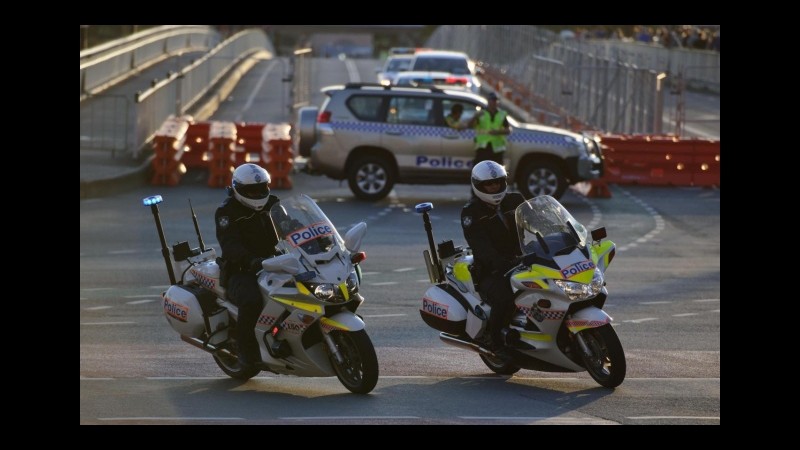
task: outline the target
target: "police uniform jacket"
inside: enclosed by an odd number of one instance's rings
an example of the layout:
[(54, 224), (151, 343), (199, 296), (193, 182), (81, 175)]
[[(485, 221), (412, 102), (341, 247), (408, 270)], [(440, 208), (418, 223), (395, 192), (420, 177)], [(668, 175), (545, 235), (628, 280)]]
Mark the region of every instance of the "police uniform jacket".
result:
[(247, 272), (253, 259), (258, 257), (267, 258), (275, 255), (278, 239), (269, 214), (270, 208), (279, 201), (278, 197), (270, 195), (267, 203), (261, 211), (256, 211), (243, 205), (233, 196), (228, 197), (215, 212), (216, 234), (222, 252), (222, 258), (227, 266), (228, 274), (239, 272)]
[(515, 258), (521, 255), (520, 245), (515, 223), (515, 211), (518, 206), (526, 201), (520, 193), (512, 192), (506, 195), (499, 205), (499, 210), (507, 220), (508, 228), (504, 223), (502, 219), (498, 214), (498, 207), (490, 205), (477, 198), (473, 198), (463, 207), (461, 215), (461, 223), (465, 238), (473, 253), (474, 261), (473, 271), (479, 280), (493, 273), (504, 272), (511, 268)]

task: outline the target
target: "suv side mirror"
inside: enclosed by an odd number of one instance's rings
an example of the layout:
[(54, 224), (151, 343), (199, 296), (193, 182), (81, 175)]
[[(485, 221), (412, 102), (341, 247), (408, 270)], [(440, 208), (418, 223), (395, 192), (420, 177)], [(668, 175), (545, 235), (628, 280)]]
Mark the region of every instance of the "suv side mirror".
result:
[(605, 227), (601, 227), (591, 231), (591, 236), (594, 241), (599, 241), (602, 239), (607, 237), (607, 233)]

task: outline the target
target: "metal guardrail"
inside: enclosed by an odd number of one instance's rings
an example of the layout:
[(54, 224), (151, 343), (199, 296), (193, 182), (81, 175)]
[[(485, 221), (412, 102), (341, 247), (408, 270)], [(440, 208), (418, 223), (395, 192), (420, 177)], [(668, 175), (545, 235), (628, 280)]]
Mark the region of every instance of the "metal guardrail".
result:
[(80, 96), (81, 102), (91, 94), (96, 94), (117, 82), (123, 80), (133, 72), (143, 69), (175, 53), (210, 49), (217, 45), (220, 39), (219, 34), (209, 26), (164, 26), (151, 29), (95, 47), (80, 52)]
[[(464, 51), (483, 66), (508, 79), (532, 99), (529, 109), (549, 118), (558, 117), (565, 122), (569, 119), (576, 119), (590, 126), (616, 133), (660, 133), (663, 114), (663, 88), (673, 78), (680, 78), (687, 85), (719, 92), (719, 53), (695, 50), (669, 49), (644, 44), (615, 41), (563, 41), (553, 32), (532, 26), (502, 25), (446, 25), (438, 28), (426, 43), (426, 47)], [(547, 120), (548, 124), (565, 125)]]
[(272, 45), (261, 30), (246, 30), (218, 45), (202, 58), (180, 70), (171, 71), (168, 77), (145, 91), (138, 92), (134, 98), (104, 93), (93, 95), (91, 102), (81, 103), (81, 149), (108, 151), (111, 157), (137, 157), (161, 124), (171, 114), (182, 115), (199, 103), (205, 103), (199, 101), (219, 80), (243, 59), (257, 51), (267, 51), (270, 55), (274, 52)]
[(138, 93), (135, 102), (133, 115), (136, 125), (131, 147), (134, 153), (138, 153), (142, 146), (148, 142), (164, 121), (171, 115), (182, 115), (199, 101), (217, 82), (243, 59), (258, 51), (267, 51), (271, 57), (275, 55), (273, 45), (261, 29), (253, 29), (240, 32), (221, 43), (207, 54), (179, 72), (173, 74), (145, 91)]

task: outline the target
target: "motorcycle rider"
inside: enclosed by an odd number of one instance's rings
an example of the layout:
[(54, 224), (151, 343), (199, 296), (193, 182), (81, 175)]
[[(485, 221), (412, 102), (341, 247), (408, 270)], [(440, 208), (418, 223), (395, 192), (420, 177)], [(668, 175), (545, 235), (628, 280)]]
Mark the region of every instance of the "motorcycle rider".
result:
[(227, 187), (228, 196), (215, 212), (216, 235), (222, 251), (223, 281), (227, 289), (227, 295), (231, 302), (238, 306), (239, 315), (236, 330), (236, 338), (239, 348), (239, 360), (243, 369), (261, 361), (257, 341), (255, 335), (255, 326), (263, 306), (262, 296), (258, 287), (256, 273), (262, 269), (262, 260), (275, 255), (278, 237), (269, 214), (270, 208), (280, 201), (278, 197), (270, 194), (269, 184), (271, 180), (269, 173), (263, 168), (250, 162), (237, 167), (233, 173), (232, 186)]
[(520, 193), (507, 192), (507, 172), (503, 166), (494, 161), (486, 160), (474, 166), (471, 173), (471, 182), (474, 195), (462, 209), (461, 222), (465, 239), (472, 250), (474, 259), (473, 276), (483, 297), (492, 307), (488, 324), (488, 330), (491, 341), (489, 345), (492, 352), (504, 348), (503, 328), (508, 325), (514, 312), (513, 293), (509, 278), (503, 275), (515, 265), (515, 260), (520, 254), (520, 244), (515, 222), (515, 209), (526, 200)]

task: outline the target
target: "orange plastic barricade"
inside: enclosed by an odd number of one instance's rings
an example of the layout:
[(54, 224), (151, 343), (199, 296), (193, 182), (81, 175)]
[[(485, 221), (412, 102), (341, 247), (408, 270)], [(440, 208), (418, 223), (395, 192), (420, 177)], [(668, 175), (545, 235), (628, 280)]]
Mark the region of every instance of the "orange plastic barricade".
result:
[(209, 136), (209, 153), (208, 168), (209, 172), (208, 187), (222, 187), (230, 185), (232, 180), (232, 175), (235, 168), (236, 158), (234, 153), (235, 149), (235, 143), (237, 139), (237, 130), (235, 125), (230, 122), (212, 122), (210, 127)]
[(191, 123), (186, 136), (186, 151), (182, 159), (185, 165), (189, 168), (205, 168), (208, 166), (209, 134), (211, 123), (209, 122)]
[(188, 121), (184, 118), (169, 117), (162, 125), (156, 133), (153, 139), (153, 145), (155, 156), (152, 162), (153, 175), (151, 180), (151, 184), (156, 185), (168, 185), (173, 186), (178, 184), (182, 175), (186, 173), (186, 168), (180, 160), (183, 154), (186, 135), (189, 125)]
[(292, 143), (290, 135), (291, 126), (287, 124), (267, 124), (262, 131), (262, 157), (266, 162), (266, 167), (270, 174), (271, 178), (271, 187), (277, 189), (292, 189), (292, 183), (290, 175), (293, 169), (293, 158)]
[(262, 151), (262, 134), (265, 124), (261, 123), (237, 123), (236, 162), (237, 166), (243, 163), (254, 163), (266, 168), (266, 163), (265, 158), (261, 155)]
[(602, 144), (607, 147), (604, 151), (606, 159), (606, 173), (603, 181), (623, 184), (694, 186), (702, 186), (719, 185), (719, 152), (720, 144), (718, 140), (693, 139), (682, 139), (672, 136), (650, 136), (606, 135), (601, 137)]

